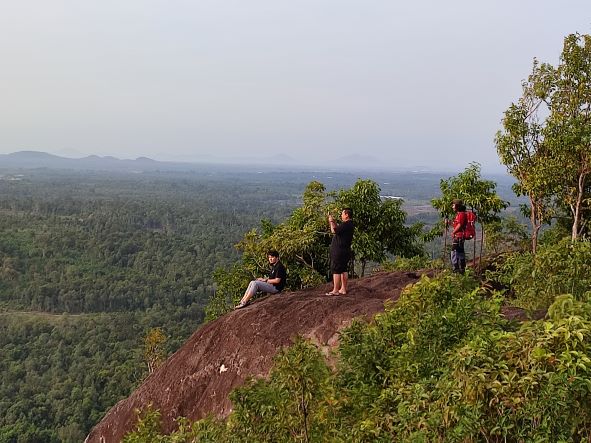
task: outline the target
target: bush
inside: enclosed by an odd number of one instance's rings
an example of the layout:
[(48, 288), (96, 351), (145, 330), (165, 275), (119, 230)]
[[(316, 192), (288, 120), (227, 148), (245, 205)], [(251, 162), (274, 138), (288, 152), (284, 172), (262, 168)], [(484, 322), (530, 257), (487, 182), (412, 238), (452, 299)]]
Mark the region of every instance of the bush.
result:
[(526, 253), (515, 253), (507, 256), (505, 261), (497, 271), (488, 274), (489, 280), (496, 280), (511, 288), (515, 298), (513, 303), (517, 306), (532, 310), (539, 309), (547, 309), (554, 301), (557, 296), (563, 294), (572, 294), (575, 299), (581, 300), (588, 295), (591, 287), (591, 243), (587, 241), (572, 242), (567, 238), (558, 243), (540, 246), (536, 254)]
[(340, 347), (341, 365), (338, 377), (345, 419), (350, 422), (347, 426), (356, 441), (434, 441), (419, 431), (427, 426), (427, 422), (434, 419), (423, 411), (437, 382), (448, 369), (447, 353), (462, 345), (474, 335), (486, 330), (490, 327), (499, 329), (504, 323), (499, 314), (500, 299), (496, 298), (486, 299), (474, 280), (468, 277), (456, 276), (446, 273), (435, 279), (424, 277), (413, 286), (406, 289), (397, 303), (388, 307), (385, 313), (377, 316), (372, 324), (356, 322), (344, 333)]
[(414, 271), (422, 269), (440, 269), (444, 268), (443, 260), (439, 259), (437, 260), (433, 260), (425, 256), (418, 255), (411, 258), (397, 257), (394, 259), (385, 261), (380, 265), (380, 269), (386, 271)]
[(531, 239), (527, 231), (527, 227), (519, 222), (513, 215), (498, 221), (492, 222), (486, 225), (485, 234), (485, 245), (486, 251), (497, 254), (503, 252), (524, 250), (528, 249)]

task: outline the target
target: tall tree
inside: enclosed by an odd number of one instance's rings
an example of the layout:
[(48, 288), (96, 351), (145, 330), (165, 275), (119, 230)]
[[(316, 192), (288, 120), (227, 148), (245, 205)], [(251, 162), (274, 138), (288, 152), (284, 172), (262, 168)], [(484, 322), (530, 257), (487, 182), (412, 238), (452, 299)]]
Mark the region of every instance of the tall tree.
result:
[(516, 103), (512, 103), (505, 113), (502, 121), (503, 130), (497, 132), (495, 139), (496, 148), (501, 161), (507, 168), (508, 172), (518, 180), (513, 189), (518, 196), (523, 195), (529, 199), (529, 208), (523, 211), (529, 216), (531, 225), (532, 252), (536, 253), (539, 232), (543, 223), (549, 220), (551, 216), (552, 189), (554, 185), (549, 183), (546, 168), (547, 148), (544, 143), (543, 126), (540, 116), (540, 108), (545, 102), (545, 97), (539, 93), (540, 79), (548, 78), (546, 73), (549, 69), (547, 65), (540, 65), (535, 59), (532, 74), (522, 84), (523, 95)]
[(530, 218), (532, 222), (532, 247), (535, 253), (538, 232), (542, 223), (553, 215), (553, 200), (559, 207), (564, 201), (572, 216), (571, 237), (573, 241), (579, 237), (587, 221), (584, 217), (591, 207), (590, 191), (591, 161), (591, 35), (570, 34), (565, 39), (559, 63), (556, 68), (549, 64), (539, 64), (535, 59), (532, 73), (523, 85), (523, 94), (517, 104), (512, 104), (506, 112), (503, 121), (503, 131), (498, 131), (496, 139), (497, 150), (503, 164), (507, 166), (508, 171), (518, 179), (519, 183), (516, 189), (530, 198)]
[(352, 209), (356, 228), (352, 246), (355, 256), (361, 263), (361, 275), (363, 276), (368, 262), (382, 262), (388, 254), (410, 257), (425, 253), (419, 241), (419, 236), (422, 230), (422, 224), (415, 224), (411, 226), (406, 226), (406, 214), (402, 209), (402, 200), (396, 199), (381, 199), (380, 194), (380, 188), (374, 181), (359, 179), (351, 189), (339, 191), (335, 203), (339, 208), (348, 207)]
[[(444, 219), (448, 219), (454, 216), (452, 208), (452, 200), (456, 198), (463, 200), (466, 207), (476, 212), (478, 217), (478, 221), (481, 225), (480, 252), (482, 255), (482, 248), (486, 226), (491, 223), (499, 220), (499, 213), (508, 206), (508, 202), (502, 200), (496, 192), (496, 182), (482, 179), (481, 174), (481, 169), (479, 163), (471, 163), (465, 170), (456, 176), (441, 180), (439, 185), (443, 196), (431, 200), (432, 206), (439, 211), (441, 215)], [(473, 260), (475, 260), (476, 252), (476, 242), (474, 242), (473, 251)]]
[(144, 340), (144, 358), (147, 365), (149, 374), (153, 373), (164, 361), (166, 358), (165, 344), (167, 339), (166, 336), (161, 328), (152, 328), (147, 333)]
[(548, 80), (542, 83), (540, 93), (548, 97), (550, 112), (546, 128), (546, 139), (553, 161), (556, 188), (559, 199), (567, 204), (572, 214), (572, 227), (571, 232), (572, 240), (576, 240), (580, 235), (585, 222), (582, 218), (585, 208), (589, 208), (589, 178), (591, 174), (591, 35), (571, 34), (565, 38), (564, 45), (557, 69), (548, 69)]

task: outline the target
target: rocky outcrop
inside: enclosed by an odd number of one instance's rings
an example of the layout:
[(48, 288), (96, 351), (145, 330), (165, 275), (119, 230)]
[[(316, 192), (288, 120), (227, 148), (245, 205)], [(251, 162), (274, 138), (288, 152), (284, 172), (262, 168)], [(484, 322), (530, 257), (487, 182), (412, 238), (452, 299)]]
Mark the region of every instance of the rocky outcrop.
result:
[(397, 299), (402, 289), (420, 278), (416, 273), (393, 273), (379, 273), (366, 278), (351, 281), (349, 294), (342, 296), (327, 296), (323, 294), (332, 288), (328, 285), (313, 289), (268, 296), (240, 310), (234, 311), (199, 328), (180, 349), (143, 382), (141, 386), (127, 398), (117, 403), (91, 431), (85, 442), (92, 443), (118, 443), (125, 434), (132, 430), (137, 419), (134, 409), (144, 409), (150, 404), (161, 412), (164, 430), (171, 433), (175, 428), (175, 418), (182, 416), (194, 420), (210, 415), (226, 417), (233, 410), (228, 394), (249, 377), (263, 377), (267, 375), (272, 365), (273, 358), (279, 349), (290, 344), (296, 335), (307, 337), (327, 351), (338, 343), (339, 331), (357, 317), (370, 318), (384, 309), (384, 300)]

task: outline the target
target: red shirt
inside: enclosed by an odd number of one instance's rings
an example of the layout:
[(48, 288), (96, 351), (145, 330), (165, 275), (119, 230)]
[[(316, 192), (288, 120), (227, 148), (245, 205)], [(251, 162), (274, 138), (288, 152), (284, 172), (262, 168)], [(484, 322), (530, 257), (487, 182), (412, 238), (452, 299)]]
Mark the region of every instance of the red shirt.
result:
[[(467, 216), (465, 212), (461, 211), (456, 213), (456, 217), (454, 218), (453, 223), (452, 238), (463, 238), (463, 232), (467, 223)], [(459, 225), (462, 229), (459, 231), (454, 235), (453, 231), (454, 232)]]

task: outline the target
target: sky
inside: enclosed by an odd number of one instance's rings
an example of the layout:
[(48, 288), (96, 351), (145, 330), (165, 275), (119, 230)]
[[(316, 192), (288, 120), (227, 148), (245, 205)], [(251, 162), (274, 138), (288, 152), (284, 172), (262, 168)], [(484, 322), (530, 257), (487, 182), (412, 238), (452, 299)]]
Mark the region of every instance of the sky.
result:
[(484, 171), (502, 171), (493, 142), (505, 109), (521, 95), (521, 82), (530, 74), (533, 58), (557, 65), (564, 37), (572, 32), (591, 34), (591, 2), (587, 0), (498, 0), (494, 1), (434, 0), (290, 0), (0, 0), (0, 154), (34, 149), (73, 158), (93, 154), (130, 158), (143, 156), (166, 161), (218, 162), (275, 161), (289, 155), (285, 162), (336, 166), (346, 161), (395, 168), (421, 167), (461, 171), (470, 161), (480, 162)]

